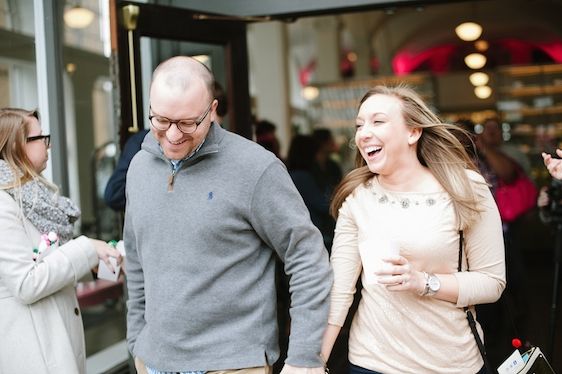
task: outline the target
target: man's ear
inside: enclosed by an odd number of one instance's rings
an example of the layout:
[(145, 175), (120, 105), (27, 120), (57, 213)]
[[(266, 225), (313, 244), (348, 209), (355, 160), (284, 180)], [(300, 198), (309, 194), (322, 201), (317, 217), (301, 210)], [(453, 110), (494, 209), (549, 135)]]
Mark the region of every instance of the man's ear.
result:
[(418, 141), (422, 134), (423, 130), (422, 128), (418, 127), (416, 128), (412, 128), (409, 133), (408, 140), (408, 144), (411, 145), (415, 144)]
[(210, 113), (209, 115), (212, 122), (217, 122), (218, 119), (218, 115), (216, 114), (216, 110), (218, 106), (218, 100), (216, 99), (214, 99), (211, 105)]

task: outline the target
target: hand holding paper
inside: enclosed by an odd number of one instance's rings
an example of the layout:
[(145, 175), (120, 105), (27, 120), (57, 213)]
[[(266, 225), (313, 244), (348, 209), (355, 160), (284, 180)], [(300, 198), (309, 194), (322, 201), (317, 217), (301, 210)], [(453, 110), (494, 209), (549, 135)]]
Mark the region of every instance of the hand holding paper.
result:
[[(97, 275), (99, 279), (104, 279), (109, 280), (115, 282), (118, 280), (121, 270), (121, 264), (117, 264), (117, 261), (115, 257), (109, 257), (109, 260), (113, 268), (113, 272), (104, 261), (100, 259), (98, 269), (98, 273)], [(125, 253), (123, 241), (122, 240), (114, 244), (114, 246), (120, 253), (123, 258)]]

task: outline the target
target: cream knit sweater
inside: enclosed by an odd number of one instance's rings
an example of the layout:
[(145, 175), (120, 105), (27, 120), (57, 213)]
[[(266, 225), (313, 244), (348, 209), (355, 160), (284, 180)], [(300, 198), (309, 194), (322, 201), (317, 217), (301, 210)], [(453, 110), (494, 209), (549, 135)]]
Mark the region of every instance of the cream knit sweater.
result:
[[(466, 246), (463, 252), (463, 271), (467, 266), (467, 255), (470, 272), (457, 273), (459, 234), (450, 197), (444, 190), (431, 193), (407, 193), (386, 191), (374, 178), (366, 185), (360, 186), (346, 199), (339, 213), (331, 259), (334, 275), (329, 323), (342, 327), (352, 301), (358, 277), (366, 284), (359, 247), (366, 240), (377, 238), (391, 239), (397, 242), (401, 253), (417, 270), (440, 274), (455, 274), (460, 288), (457, 305), (430, 297), (422, 297), (410, 292), (391, 292), (381, 285), (366, 285), (362, 291), (360, 304), (351, 327), (349, 343), (349, 360), (355, 365), (387, 374), (394, 373), (475, 373), (484, 365), (462, 307), (497, 301), (505, 287), (505, 267), (503, 238), (499, 214), (491, 193), (485, 184), (475, 183), (476, 189), (483, 197), (483, 210), (477, 222), (464, 232)], [(469, 170), (471, 181), (483, 182), (483, 177)]]

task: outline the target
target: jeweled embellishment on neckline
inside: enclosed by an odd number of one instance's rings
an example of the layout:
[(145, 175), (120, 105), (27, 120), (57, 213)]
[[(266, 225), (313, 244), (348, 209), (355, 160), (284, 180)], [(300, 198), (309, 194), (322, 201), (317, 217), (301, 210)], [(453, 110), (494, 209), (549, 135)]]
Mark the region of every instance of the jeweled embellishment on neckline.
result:
[(401, 199), (400, 204), (402, 207), (403, 208), (409, 208), (410, 204), (410, 200), (407, 198), (403, 199)]
[[(372, 181), (366, 181), (366, 186), (368, 187), (370, 192), (376, 197), (379, 204), (388, 204), (400, 206), (405, 209), (406, 209), (415, 205), (416, 206), (425, 205), (429, 207), (435, 206), (438, 200), (434, 197), (423, 198), (421, 195), (419, 200), (403, 197), (390, 197), (384, 192), (377, 192), (374, 188)], [(443, 201), (447, 199), (446, 197), (443, 197)]]
[(385, 204), (389, 203), (392, 205), (396, 204), (400, 206), (405, 209), (409, 208), (412, 206), (419, 206), (424, 204), (429, 207), (434, 206), (437, 202), (436, 198), (430, 197), (424, 200), (415, 200), (408, 198), (390, 199), (386, 194), (382, 193), (378, 193), (375, 191), (371, 191), (372, 194), (377, 197), (378, 204)]

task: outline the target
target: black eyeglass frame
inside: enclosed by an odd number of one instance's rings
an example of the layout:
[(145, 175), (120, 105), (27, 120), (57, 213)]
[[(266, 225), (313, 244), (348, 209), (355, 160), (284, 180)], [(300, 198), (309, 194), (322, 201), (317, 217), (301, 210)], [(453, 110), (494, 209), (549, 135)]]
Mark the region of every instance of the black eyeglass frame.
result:
[[(195, 132), (200, 124), (203, 122), (210, 112), (214, 99), (209, 105), (205, 111), (199, 118), (195, 120), (191, 119), (185, 119), (173, 120), (163, 116), (156, 114), (152, 114), (148, 116), (149, 121), (154, 128), (159, 131), (166, 131), (170, 128), (172, 124), (175, 124), (179, 131), (185, 134), (190, 134)], [(152, 120), (154, 118), (158, 118), (156, 119), (168, 121), (168, 126), (165, 128), (159, 127), (154, 124)], [(185, 122), (188, 127), (192, 130), (186, 132), (182, 127), (181, 122)], [(150, 111), (154, 113), (151, 107), (150, 106)]]
[(45, 142), (46, 147), (49, 147), (50, 145), (50, 141), (51, 135), (49, 134), (45, 135), (40, 135), (28, 137), (26, 138), (26, 142), (30, 142), (38, 140), (43, 140), (44, 144)]

